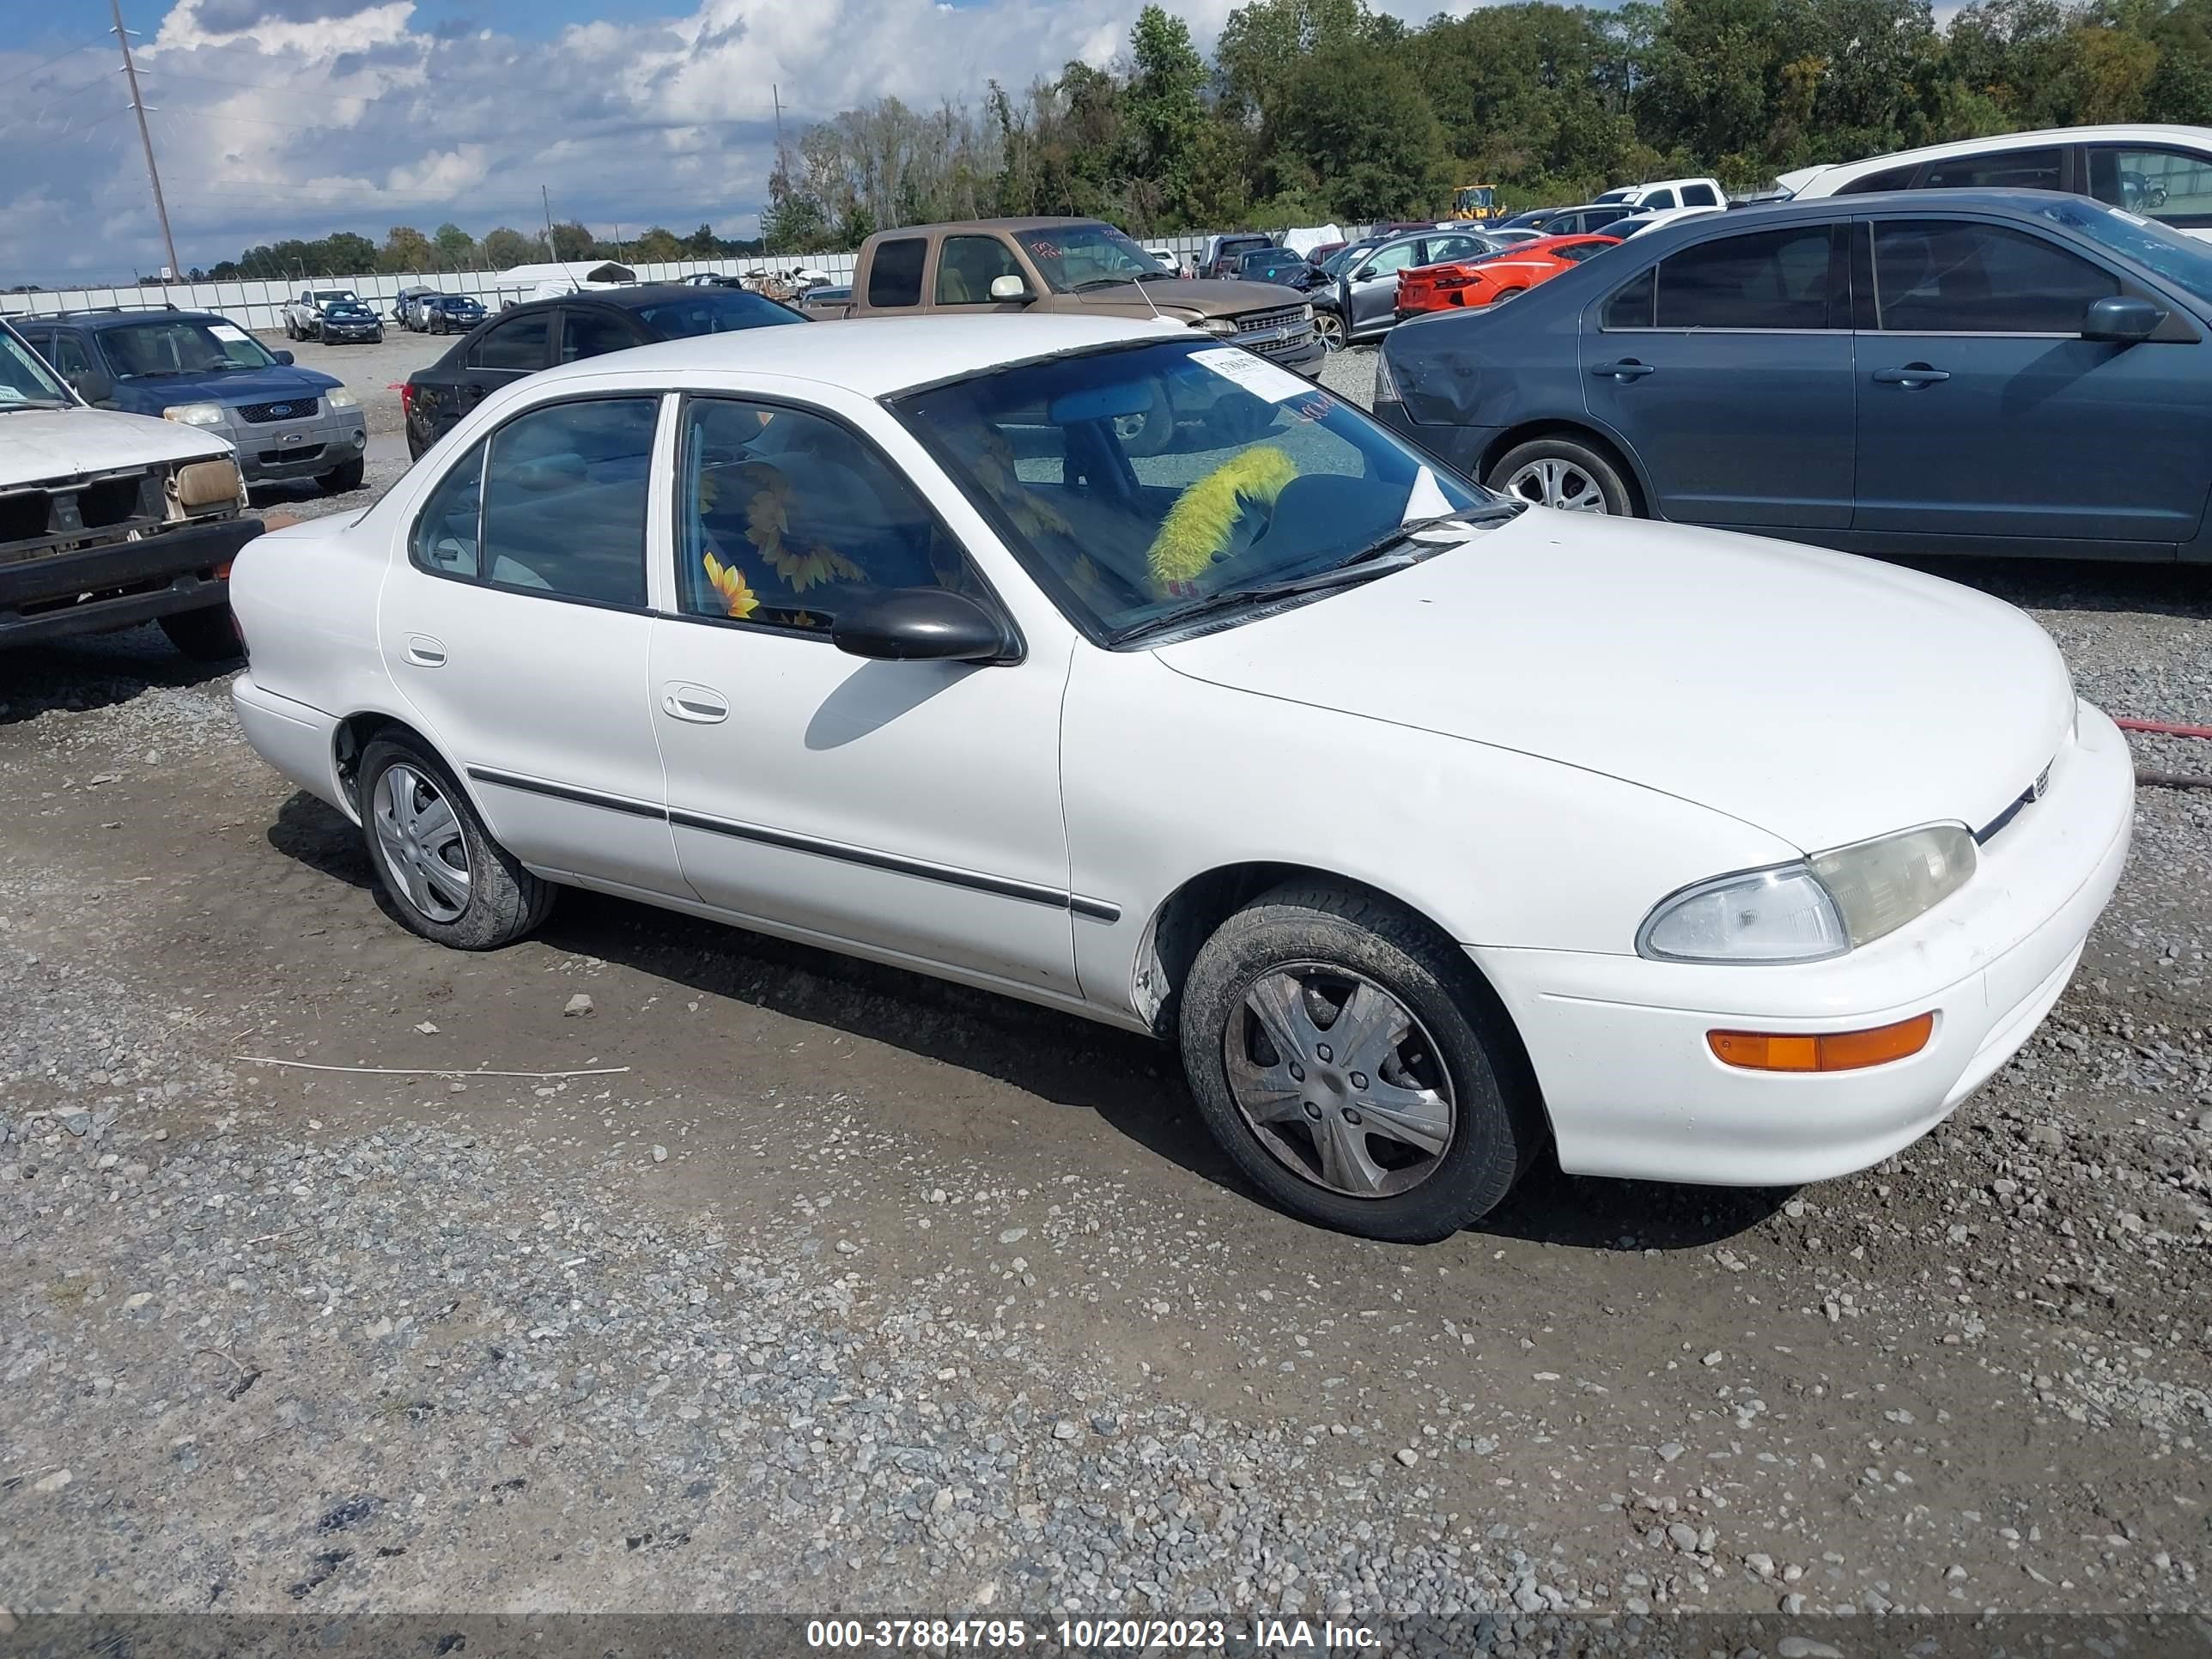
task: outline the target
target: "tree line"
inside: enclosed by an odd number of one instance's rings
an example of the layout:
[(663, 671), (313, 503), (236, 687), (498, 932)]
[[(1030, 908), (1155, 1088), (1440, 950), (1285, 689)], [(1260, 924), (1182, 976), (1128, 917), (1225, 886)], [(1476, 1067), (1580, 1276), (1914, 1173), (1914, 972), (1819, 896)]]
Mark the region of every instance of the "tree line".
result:
[(1374, 221), (1439, 214), (1457, 184), (1493, 183), (1512, 209), (1577, 201), (1617, 183), (1710, 173), (1734, 191), (1759, 188), (1784, 170), (1998, 131), (2123, 120), (2212, 124), (2212, 0), (1975, 0), (1939, 30), (1928, 0), (1632, 0), (1611, 10), (1530, 0), (1408, 26), (1356, 0), (1255, 0), (1231, 13), (1209, 61), (1194, 48), (1187, 24), (1155, 4), (1140, 13), (1121, 59), (1106, 70), (1076, 63), (1016, 94), (993, 82), (979, 109), (954, 100), (924, 112), (888, 97), (809, 127), (778, 158), (763, 229), (770, 252), (848, 249), (877, 228), (981, 215), (1069, 214), (1106, 217), (1135, 234)]
[(520, 264), (546, 260), (617, 259), (644, 264), (759, 255), (761, 241), (720, 238), (707, 223), (685, 237), (658, 225), (619, 240), (599, 238), (579, 222), (552, 224), (550, 241), (545, 230), (526, 234), (502, 225), (478, 238), (450, 222), (427, 234), (413, 226), (392, 226), (381, 245), (358, 233), (343, 230), (317, 240), (290, 239), (253, 246), (234, 259), (187, 272), (186, 281), (261, 279), (294, 282), (320, 276), (504, 270)]

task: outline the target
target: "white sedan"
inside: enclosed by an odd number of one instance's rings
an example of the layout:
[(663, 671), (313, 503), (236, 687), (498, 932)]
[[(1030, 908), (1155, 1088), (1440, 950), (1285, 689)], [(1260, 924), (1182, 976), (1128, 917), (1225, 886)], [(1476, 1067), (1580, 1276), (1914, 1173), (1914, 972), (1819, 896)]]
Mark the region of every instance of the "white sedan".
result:
[(1242, 349), (1172, 326), (1066, 317), (833, 323), (647, 346), (536, 374), (487, 398), (373, 509), (265, 534), (239, 557), (230, 593), (251, 657), (234, 702), (252, 744), (280, 771), (357, 822), (395, 914), (423, 937), (464, 950), (501, 946), (537, 926), (562, 885), (596, 889), (1029, 999), (1174, 1040), (1206, 1120), (1251, 1182), (1301, 1216), (1384, 1239), (1434, 1239), (1495, 1206), (1548, 1136), (1569, 1172), (1771, 1186), (1842, 1175), (1895, 1153), (1938, 1122), (2021, 1045), (2063, 989), (2126, 854), (2133, 774), (2121, 734), (2075, 694), (2052, 641), (2016, 610), (1912, 570), (1729, 533), (1554, 513), (1486, 495), (1336, 398)]

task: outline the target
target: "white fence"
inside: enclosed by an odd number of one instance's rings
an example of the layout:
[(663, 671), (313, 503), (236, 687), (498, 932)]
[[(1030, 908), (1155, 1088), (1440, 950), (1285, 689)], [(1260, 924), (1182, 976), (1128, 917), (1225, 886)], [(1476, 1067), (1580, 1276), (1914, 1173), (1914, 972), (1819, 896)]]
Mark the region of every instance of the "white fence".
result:
[[(159, 307), (166, 302), (179, 309), (217, 313), (248, 329), (268, 331), (282, 330), (281, 307), (304, 289), (349, 288), (381, 314), (402, 288), (418, 287), (478, 295), (490, 310), (530, 295), (525, 289), (501, 286), (500, 273), (471, 271), (307, 276), (297, 279), (139, 285), (66, 291), (0, 294), (0, 316), (45, 316), (118, 307)], [(737, 276), (753, 270), (783, 272), (802, 268), (824, 272), (836, 283), (850, 283), (856, 261), (853, 253), (757, 256), (662, 263), (627, 263), (641, 282), (666, 282), (703, 272)], [(1207, 239), (1204, 234), (1143, 239), (1146, 246), (1170, 248), (1186, 264), (1195, 260)]]

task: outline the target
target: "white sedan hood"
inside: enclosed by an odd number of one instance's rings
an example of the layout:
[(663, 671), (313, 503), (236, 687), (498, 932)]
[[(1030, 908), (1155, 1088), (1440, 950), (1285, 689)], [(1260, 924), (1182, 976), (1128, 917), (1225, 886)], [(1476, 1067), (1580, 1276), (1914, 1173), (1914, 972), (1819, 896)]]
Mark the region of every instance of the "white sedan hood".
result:
[(168, 461), (192, 461), (231, 454), (232, 446), (218, 434), (156, 417), (83, 407), (0, 410), (0, 489)]
[[(1169, 667), (1207, 682), (1507, 748), (1626, 780), (1731, 815), (1812, 852), (1937, 820), (1984, 827), (2027, 789), (2064, 740), (2074, 714), (2071, 684), (2052, 641), (2021, 611), (1958, 585), (1869, 560), (1725, 532), (1535, 509), (1407, 569), (1255, 622), (1158, 648)], [(1285, 767), (1327, 779), (1340, 802), (1389, 800), (1389, 780), (1360, 775), (1356, 755), (1285, 752)]]

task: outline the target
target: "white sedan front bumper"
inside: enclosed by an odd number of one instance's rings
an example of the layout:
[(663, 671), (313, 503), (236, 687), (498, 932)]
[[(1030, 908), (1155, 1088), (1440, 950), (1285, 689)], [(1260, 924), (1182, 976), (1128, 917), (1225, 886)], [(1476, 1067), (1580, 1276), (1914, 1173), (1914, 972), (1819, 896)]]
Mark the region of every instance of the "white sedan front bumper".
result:
[[(1787, 967), (1674, 964), (1622, 955), (1475, 947), (1472, 951), (1517, 1024), (1543, 1092), (1563, 1169), (1574, 1173), (1727, 1185), (1784, 1186), (1840, 1176), (1873, 1164), (1929, 1132), (2021, 1048), (2061, 994), (2122, 872), (2132, 825), (2133, 764), (2124, 738), (2103, 713), (2083, 703), (2075, 738), (2054, 760), (2046, 792), (1982, 848), (1978, 870), (1966, 887), (1909, 927), (1833, 961)], [(1934, 1011), (1936, 1023), (1926, 1047), (1909, 1058), (1856, 1071), (1799, 1074), (1725, 1066), (1711, 1053), (1706, 1033), (1718, 1028), (1792, 1034), (1864, 1030)]]

